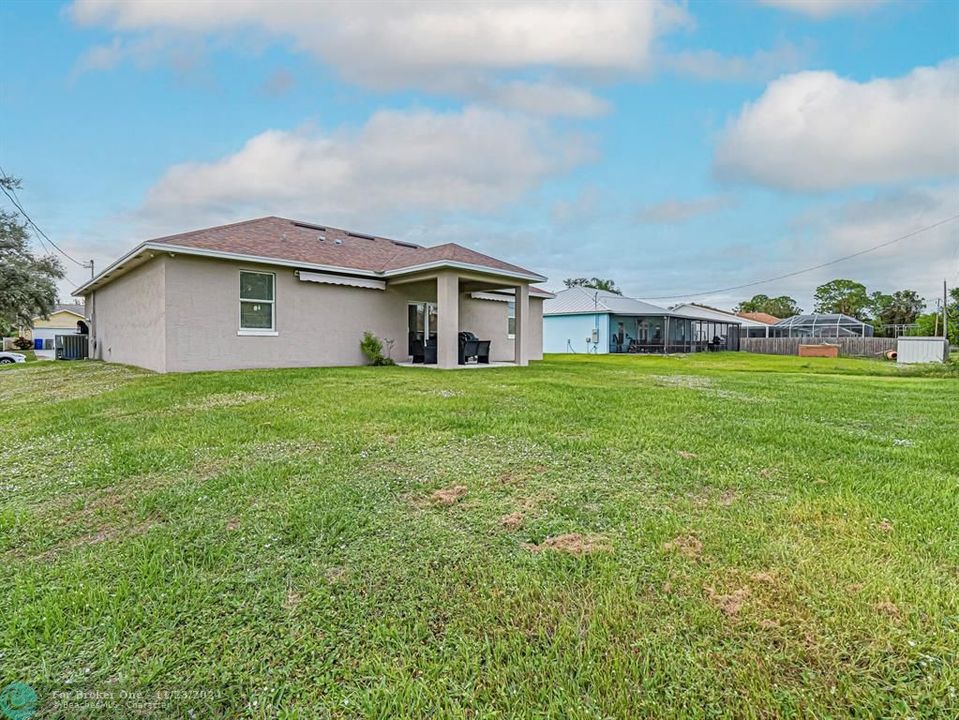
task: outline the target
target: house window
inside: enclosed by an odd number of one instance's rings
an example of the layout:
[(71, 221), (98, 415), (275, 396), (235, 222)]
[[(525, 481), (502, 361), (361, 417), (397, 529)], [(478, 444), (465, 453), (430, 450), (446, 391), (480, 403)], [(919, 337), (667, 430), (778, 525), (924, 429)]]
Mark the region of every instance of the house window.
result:
[(240, 289), (239, 293), (240, 311), (239, 329), (241, 334), (258, 334), (271, 335), (275, 334), (275, 275), (271, 273), (240, 271)]
[(515, 336), (516, 314), (514, 301), (509, 301), (507, 304), (508, 336), (510, 338), (514, 338)]

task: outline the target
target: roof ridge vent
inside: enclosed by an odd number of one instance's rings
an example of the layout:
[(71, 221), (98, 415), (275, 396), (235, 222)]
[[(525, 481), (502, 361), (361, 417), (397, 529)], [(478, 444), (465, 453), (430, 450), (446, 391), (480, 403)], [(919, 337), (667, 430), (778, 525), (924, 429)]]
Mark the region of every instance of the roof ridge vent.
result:
[(372, 240), (378, 239), (374, 236), (353, 232), (347, 232), (348, 236), (361, 239)]
[(324, 226), (304, 222), (296, 221), (291, 221), (291, 224), (297, 227), (306, 229), (317, 230), (321, 232), (324, 232), (328, 229)]
[(392, 243), (397, 246), (409, 248), (418, 249), (420, 246), (416, 244), (402, 241), (395, 240), (391, 240)]

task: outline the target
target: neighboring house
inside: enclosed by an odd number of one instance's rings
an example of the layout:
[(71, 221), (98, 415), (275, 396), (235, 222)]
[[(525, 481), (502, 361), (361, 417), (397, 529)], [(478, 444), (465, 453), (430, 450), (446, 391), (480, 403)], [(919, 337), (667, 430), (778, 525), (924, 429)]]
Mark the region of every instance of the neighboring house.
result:
[(433, 347), (439, 368), (458, 365), (458, 332), (469, 331), (490, 342), (491, 361), (523, 365), (542, 357), (542, 303), (551, 294), (530, 285), (546, 278), (529, 270), (454, 244), (430, 247), (275, 217), (268, 217), (145, 241), (74, 292), (85, 298), (91, 323), (91, 357), (167, 372), (276, 367), (342, 366), (366, 364), (359, 345), (365, 330), (392, 341), (391, 357), (400, 362), (410, 360), (415, 342)]
[[(769, 326), (779, 320), (764, 313), (739, 313), (723, 310), (709, 306), (696, 303), (681, 303), (671, 309), (677, 312), (687, 312), (720, 322), (732, 322), (740, 324), (740, 338), (758, 338), (769, 337)], [(772, 323), (765, 322), (751, 316), (760, 315), (772, 319)]]
[(33, 328), (21, 328), (21, 336), (34, 341), (41, 338), (44, 342), (44, 348), (53, 350), (55, 335), (76, 334), (78, 331), (78, 322), (85, 322), (85, 306), (81, 304), (57, 304), (54, 310), (47, 318), (37, 317), (33, 319)]
[(765, 312), (738, 312), (737, 315), (742, 318), (767, 325), (768, 326), (774, 325), (781, 319)]
[(639, 353), (694, 352), (709, 350), (739, 350), (740, 318), (718, 320), (696, 308), (668, 310), (643, 301), (589, 288), (575, 287), (558, 292), (544, 303), (544, 351), (550, 353), (584, 352), (589, 353)]

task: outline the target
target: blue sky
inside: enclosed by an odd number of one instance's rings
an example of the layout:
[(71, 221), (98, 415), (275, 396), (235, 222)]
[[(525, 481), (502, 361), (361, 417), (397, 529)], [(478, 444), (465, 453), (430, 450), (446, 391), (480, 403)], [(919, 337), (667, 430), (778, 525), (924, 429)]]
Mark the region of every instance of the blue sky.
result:
[[(691, 299), (728, 307), (756, 292), (792, 294), (807, 308), (816, 284), (834, 277), (858, 278), (872, 290), (914, 289), (931, 299), (944, 278), (959, 284), (959, 221), (837, 266), (775, 283), (729, 292), (706, 292), (761, 279), (879, 244), (959, 212), (959, 3), (852, 0), (509, 4), (225, 2), (153, 3), (81, 2), (8, 2), (0, 6), (0, 45), (6, 66), (0, 97), (0, 165), (24, 181), (21, 200), (39, 225), (71, 254), (105, 263), (148, 237), (266, 214), (283, 215), (431, 244), (453, 240), (550, 275), (553, 289), (567, 276), (604, 275), (636, 297), (706, 293)], [(86, 272), (69, 264), (65, 294)]]

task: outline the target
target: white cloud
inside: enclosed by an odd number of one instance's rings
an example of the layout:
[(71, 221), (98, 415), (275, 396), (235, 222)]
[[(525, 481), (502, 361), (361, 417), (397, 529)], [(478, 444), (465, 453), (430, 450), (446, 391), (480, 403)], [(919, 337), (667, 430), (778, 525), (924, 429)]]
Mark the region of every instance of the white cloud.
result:
[(921, 67), (900, 78), (883, 78), (861, 83), (842, 78), (831, 72), (806, 72), (785, 76), (770, 83), (759, 100), (745, 105), (738, 116), (726, 126), (715, 155), (715, 169), (720, 176), (796, 191), (817, 191), (860, 185), (949, 176), (959, 174), (959, 60), (953, 59), (934, 67)]
[(783, 73), (797, 70), (805, 63), (811, 53), (808, 46), (802, 48), (786, 41), (769, 50), (758, 50), (750, 56), (730, 56), (711, 50), (684, 51), (665, 56), (662, 63), (667, 69), (702, 80), (711, 81), (766, 81)]
[(608, 74), (648, 70), (653, 43), (660, 34), (690, 21), (683, 7), (673, 0), (628, 3), (609, 0), (595, 2), (571, 1), (562, 3), (528, 0), (505, 3), (471, 2), (440, 3), (421, 0), (402, 2), (302, 2), (291, 0), (258, 1), (254, 0), (170, 2), (111, 0), (76, 0), (67, 12), (75, 23), (86, 26), (104, 26), (117, 32), (171, 38), (256, 34), (269, 41), (284, 41), (334, 67), (347, 79), (378, 89), (416, 88), (462, 95), (472, 89), (491, 93), (512, 107), (528, 106), (539, 113), (559, 107), (559, 114), (582, 116), (604, 113), (605, 104), (582, 90), (536, 79), (528, 83), (509, 82), (508, 74), (518, 71)]
[(888, 0), (758, 0), (761, 4), (801, 14), (813, 19), (819, 20), (840, 14), (863, 13), (885, 4)]
[(538, 120), (498, 111), (472, 107), (456, 113), (379, 111), (361, 127), (327, 132), (314, 129), (270, 130), (251, 138), (238, 152), (214, 161), (173, 166), (150, 190), (140, 214), (155, 227), (180, 228), (258, 214), (283, 214), (368, 229), (372, 219), (388, 214), (393, 219), (416, 213), (490, 212), (513, 203), (551, 177), (564, 172), (592, 157), (591, 143), (581, 135), (557, 133)]
[(712, 214), (733, 206), (734, 201), (729, 195), (714, 195), (684, 200), (669, 200), (651, 205), (641, 210), (638, 216), (640, 222), (651, 224), (680, 224), (697, 217)]

